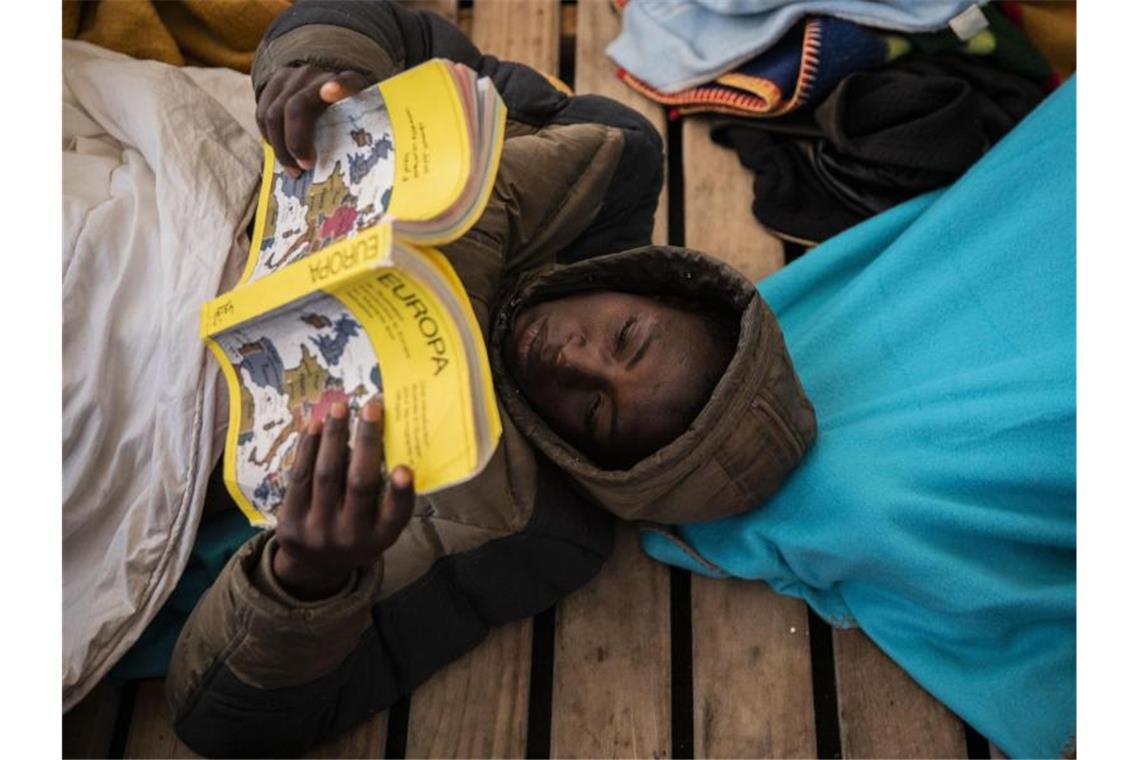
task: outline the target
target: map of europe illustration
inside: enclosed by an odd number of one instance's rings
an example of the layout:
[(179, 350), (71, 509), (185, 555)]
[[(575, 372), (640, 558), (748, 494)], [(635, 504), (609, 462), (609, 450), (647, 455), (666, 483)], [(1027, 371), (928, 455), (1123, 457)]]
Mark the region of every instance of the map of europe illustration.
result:
[(272, 178), (258, 258), (250, 279), (256, 279), (276, 271), (340, 239), (350, 237), (380, 221), (388, 207), (392, 191), (395, 165), (394, 150), (390, 118), (377, 88), (373, 87), (357, 96), (331, 106), (317, 123), (315, 144), (317, 164), (294, 180), (283, 172), (278, 163)]
[(324, 416), (335, 401), (345, 401), (355, 411), (382, 392), (382, 385), (375, 354), (364, 330), (345, 307), (333, 297), (318, 293), (289, 307), (219, 335), (216, 339), (237, 371), (241, 396), (240, 420), (238, 433), (237, 480), (246, 495), (261, 513), (272, 517), (282, 502), (297, 445), (311, 416)]

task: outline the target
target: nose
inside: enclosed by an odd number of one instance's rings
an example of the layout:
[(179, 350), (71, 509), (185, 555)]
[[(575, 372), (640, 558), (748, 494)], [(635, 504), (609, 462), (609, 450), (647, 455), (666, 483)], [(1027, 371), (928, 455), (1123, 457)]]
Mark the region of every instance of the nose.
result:
[(601, 389), (611, 380), (612, 368), (603, 353), (581, 338), (568, 340), (559, 351), (555, 363), (555, 376), (558, 384), (566, 388), (588, 390)]

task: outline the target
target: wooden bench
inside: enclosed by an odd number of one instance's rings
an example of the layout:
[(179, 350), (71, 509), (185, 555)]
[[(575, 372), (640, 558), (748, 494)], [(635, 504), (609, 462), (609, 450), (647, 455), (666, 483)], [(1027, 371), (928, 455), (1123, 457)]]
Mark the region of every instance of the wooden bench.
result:
[[(488, 757), (492, 756), (635, 757), (989, 757), (998, 751), (932, 698), (856, 630), (832, 630), (800, 601), (778, 596), (763, 583), (711, 580), (654, 563), (640, 551), (635, 528), (621, 525), (614, 556), (591, 584), (537, 617), (495, 630), (480, 647), (441, 671), (406, 700), (309, 755), (313, 757)], [(620, 21), (609, 0), (473, 0), (422, 0), (410, 3), (453, 19), (488, 53), (526, 63), (565, 80), (580, 93), (601, 93), (636, 108), (660, 129), (668, 150), (667, 184), (659, 203), (653, 241), (694, 247), (724, 259), (758, 280), (784, 265), (784, 246), (756, 222), (750, 211), (752, 178), (731, 153), (708, 140), (708, 124), (696, 118), (668, 124), (662, 109), (618, 82), (603, 50), (619, 31)], [(120, 687), (104, 684), (64, 718), (64, 756), (194, 757), (174, 736), (159, 679)]]

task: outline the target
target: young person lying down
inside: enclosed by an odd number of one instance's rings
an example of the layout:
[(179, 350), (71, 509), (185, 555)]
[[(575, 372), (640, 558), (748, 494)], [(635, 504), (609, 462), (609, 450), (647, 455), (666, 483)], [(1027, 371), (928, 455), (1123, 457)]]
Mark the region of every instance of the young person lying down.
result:
[(565, 97), (535, 71), (480, 54), (455, 28), (438, 18), (389, 3), (298, 3), (274, 22), (258, 52), (253, 71), (260, 126), (284, 163), (302, 172), (312, 159), (312, 123), (328, 103), (431, 57), (455, 59), (492, 78), (509, 109), (507, 137), (492, 199), (473, 230), (443, 249), (463, 282), (488, 342), (504, 422), (500, 445), (484, 472), (467, 483), (429, 497), (416, 497), (413, 472), (393, 461), (385, 479), (380, 439), (384, 410), (376, 404), (362, 410), (351, 451), (344, 405), (308, 427), (275, 530), (255, 537), (240, 549), (194, 611), (176, 645), (167, 682), (177, 735), (194, 750), (211, 755), (296, 754), (383, 709), (480, 641), (490, 627), (535, 614), (592, 578), (611, 551), (613, 516), (685, 523), (746, 511), (774, 492), (815, 439), (815, 421), (771, 312), (748, 280), (730, 268), (694, 250), (648, 246), (661, 178), (661, 142), (652, 127), (630, 110), (599, 96)]

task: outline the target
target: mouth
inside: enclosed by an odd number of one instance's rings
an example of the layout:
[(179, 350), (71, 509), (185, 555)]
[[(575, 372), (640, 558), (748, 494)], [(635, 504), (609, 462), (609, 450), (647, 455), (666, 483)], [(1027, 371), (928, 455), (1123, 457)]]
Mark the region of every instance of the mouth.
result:
[(547, 328), (549, 317), (534, 318), (520, 333), (515, 344), (515, 363), (520, 373), (525, 380), (533, 374), (535, 363), (546, 341)]

